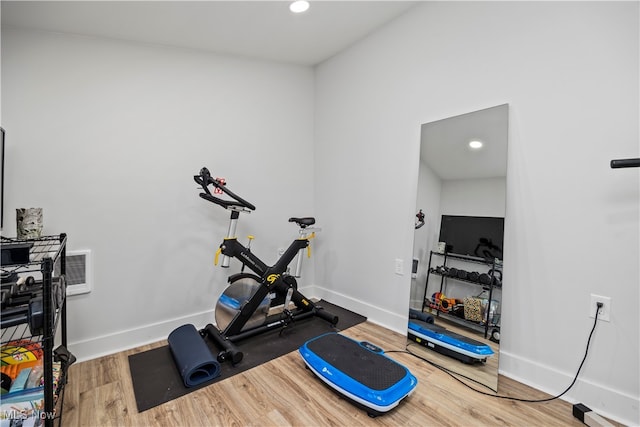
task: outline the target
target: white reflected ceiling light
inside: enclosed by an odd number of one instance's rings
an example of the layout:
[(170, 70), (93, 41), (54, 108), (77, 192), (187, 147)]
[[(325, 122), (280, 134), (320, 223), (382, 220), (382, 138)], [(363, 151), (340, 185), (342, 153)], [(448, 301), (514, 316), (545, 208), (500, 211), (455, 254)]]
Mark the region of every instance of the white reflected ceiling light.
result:
[(298, 0), (291, 3), (289, 9), (290, 7), (291, 12), (297, 13), (301, 13), (304, 12), (309, 9), (309, 2), (304, 0)]
[(483, 143), (481, 141), (477, 140), (471, 140), (468, 145), (472, 149), (480, 149), (483, 145)]

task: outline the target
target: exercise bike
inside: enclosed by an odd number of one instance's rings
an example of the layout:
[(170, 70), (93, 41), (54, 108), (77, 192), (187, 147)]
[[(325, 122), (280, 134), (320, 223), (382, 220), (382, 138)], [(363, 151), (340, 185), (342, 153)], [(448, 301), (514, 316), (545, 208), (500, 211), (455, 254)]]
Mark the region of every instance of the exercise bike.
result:
[[(228, 232), (216, 253), (214, 261), (216, 266), (222, 255), (221, 267), (228, 268), (232, 257), (243, 263), (242, 272), (228, 276), (229, 285), (217, 301), (215, 311), (216, 326), (209, 324), (200, 332), (203, 337), (208, 336), (220, 350), (217, 357), (219, 362), (230, 360), (234, 365), (242, 361), (243, 353), (236, 347), (235, 342), (275, 329), (286, 327), (295, 321), (316, 316), (334, 325), (338, 323), (338, 318), (310, 300), (297, 290), (297, 283), (294, 276), (299, 276), (303, 252), (309, 247), (309, 241), (316, 235), (310, 227), (315, 224), (315, 218), (309, 217), (288, 219), (300, 227), (300, 238), (293, 241), (273, 266), (269, 266), (252, 253), (249, 247), (251, 242), (246, 247), (240, 243), (235, 236), (238, 219), (241, 213), (248, 213), (256, 209), (254, 205), (230, 191), (222, 180), (212, 178), (207, 168), (202, 168), (199, 174), (194, 176), (194, 180), (203, 190), (199, 197), (231, 211)], [(269, 315), (270, 310), (275, 301), (283, 301), (283, 310), (279, 313)], [(295, 275), (287, 274), (287, 267), (298, 254), (298, 260)], [(224, 194), (228, 195), (232, 200), (221, 199), (213, 194)], [(256, 274), (244, 273), (245, 266)], [(215, 189), (212, 195), (209, 184)], [(290, 310), (291, 301), (296, 306)]]

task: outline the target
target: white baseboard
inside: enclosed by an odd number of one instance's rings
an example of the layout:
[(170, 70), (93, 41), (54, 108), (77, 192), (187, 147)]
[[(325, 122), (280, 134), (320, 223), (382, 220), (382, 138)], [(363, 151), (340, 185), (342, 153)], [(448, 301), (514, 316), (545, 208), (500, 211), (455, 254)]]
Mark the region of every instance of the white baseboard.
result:
[[(640, 398), (610, 388), (605, 385), (596, 383), (579, 377), (574, 387), (560, 398), (572, 404), (582, 403), (601, 416), (605, 417), (628, 426), (640, 426)], [(514, 380), (554, 396), (560, 394), (570, 385), (576, 373), (562, 372), (548, 366), (542, 365), (534, 361), (500, 350), (499, 373)]]
[[(170, 332), (180, 326), (191, 323), (200, 328), (209, 323), (214, 319), (213, 309), (208, 311), (197, 313), (137, 327), (80, 341), (70, 341), (68, 346), (70, 351), (75, 355), (79, 362), (93, 359), (155, 342), (166, 340)], [(402, 334), (406, 333), (406, 317), (400, 316), (378, 307), (364, 303), (342, 294), (334, 292), (318, 286), (309, 286), (299, 289), (309, 298), (324, 299), (352, 311), (367, 317), (372, 322)]]
[(85, 361), (127, 350), (140, 346), (161, 341), (166, 340), (170, 332), (182, 325), (187, 324), (193, 324), (198, 328), (203, 328), (206, 324), (211, 323), (214, 316), (213, 309), (205, 312), (197, 313), (155, 323), (96, 337), (82, 341), (68, 342), (68, 349), (74, 354), (79, 362)]
[(366, 317), (370, 321), (386, 328), (402, 334), (406, 334), (408, 315), (402, 316), (382, 308), (361, 301), (340, 293), (317, 286), (306, 287), (302, 292), (308, 296), (312, 295), (325, 300)]

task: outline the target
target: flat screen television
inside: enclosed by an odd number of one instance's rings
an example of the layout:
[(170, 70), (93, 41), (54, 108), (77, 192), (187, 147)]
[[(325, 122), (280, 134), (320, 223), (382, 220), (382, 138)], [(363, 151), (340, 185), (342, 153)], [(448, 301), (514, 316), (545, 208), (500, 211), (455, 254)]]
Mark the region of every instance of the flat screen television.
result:
[(466, 255), (492, 260), (496, 258), (502, 260), (503, 256), (504, 228), (504, 218), (500, 217), (463, 216), (453, 215), (442, 215), (440, 228), (439, 241), (446, 243), (446, 252), (455, 254)]

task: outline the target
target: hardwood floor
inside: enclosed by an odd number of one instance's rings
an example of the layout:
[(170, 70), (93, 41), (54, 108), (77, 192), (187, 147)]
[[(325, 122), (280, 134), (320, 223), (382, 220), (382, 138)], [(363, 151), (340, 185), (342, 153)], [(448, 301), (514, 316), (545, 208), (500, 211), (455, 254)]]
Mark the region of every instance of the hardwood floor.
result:
[(497, 391), (498, 383), (499, 353), (499, 344), (484, 338), (483, 334), (474, 332), (445, 321), (446, 320), (438, 319), (435, 325), (444, 326), (448, 331), (460, 334), (487, 345), (494, 351), (494, 355), (488, 358), (486, 362), (482, 363), (476, 363), (471, 365), (463, 363), (456, 359), (426, 348), (410, 340), (408, 349), (413, 353), (425, 358), (432, 362), (449, 370), (467, 377), (485, 386), (482, 391)]
[[(430, 365), (408, 354), (391, 352), (389, 356), (407, 367), (417, 378), (419, 383), (415, 391), (397, 407), (385, 415), (373, 418), (341, 398), (317, 379), (306, 369), (297, 351), (144, 412), (138, 414), (128, 366), (128, 355), (167, 344), (160, 342), (156, 344), (142, 347), (74, 365), (70, 369), (69, 382), (66, 388), (62, 424), (66, 426), (330, 426), (583, 426), (572, 415), (572, 405), (560, 400), (533, 404), (494, 398), (476, 393)], [(387, 351), (405, 349), (406, 337), (366, 321), (342, 332), (345, 336), (374, 343)], [(543, 393), (504, 377), (499, 377), (499, 394), (534, 399), (549, 397)]]

